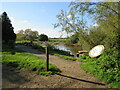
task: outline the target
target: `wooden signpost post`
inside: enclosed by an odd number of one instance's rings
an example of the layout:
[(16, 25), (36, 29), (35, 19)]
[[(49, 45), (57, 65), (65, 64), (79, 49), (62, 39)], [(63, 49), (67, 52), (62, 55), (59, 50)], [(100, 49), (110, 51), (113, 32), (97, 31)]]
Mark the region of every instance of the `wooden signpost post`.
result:
[(46, 48), (46, 71), (49, 71), (49, 50), (47, 45)]
[(49, 53), (48, 44), (45, 42), (43, 45), (44, 49), (45, 47), (46, 59), (46, 70), (48, 73), (49, 69)]

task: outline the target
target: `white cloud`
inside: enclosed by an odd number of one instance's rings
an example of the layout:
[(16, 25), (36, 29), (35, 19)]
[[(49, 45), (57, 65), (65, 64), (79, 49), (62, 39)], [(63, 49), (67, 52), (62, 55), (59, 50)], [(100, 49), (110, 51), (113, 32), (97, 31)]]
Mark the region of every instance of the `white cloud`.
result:
[(93, 27), (98, 27), (99, 25), (98, 24), (94, 24)]

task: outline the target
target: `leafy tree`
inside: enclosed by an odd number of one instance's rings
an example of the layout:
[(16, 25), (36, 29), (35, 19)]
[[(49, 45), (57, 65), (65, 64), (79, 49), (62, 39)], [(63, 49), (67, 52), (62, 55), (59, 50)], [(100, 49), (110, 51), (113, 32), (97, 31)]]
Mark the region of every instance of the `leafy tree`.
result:
[[(100, 74), (103, 78), (104, 76), (103, 80), (110, 84), (114, 84), (112, 85), (115, 86), (119, 87), (120, 81), (120, 72), (119, 74), (120, 68), (120, 30), (119, 25), (120, 21), (118, 17), (120, 17), (119, 8), (120, 10), (120, 3), (116, 2), (71, 2), (70, 7), (71, 7), (70, 12), (74, 11), (75, 13), (73, 14), (77, 14), (82, 15), (84, 12), (85, 14), (87, 13), (89, 17), (90, 17), (95, 21), (92, 21), (98, 23), (99, 27), (97, 29), (91, 28), (88, 29), (88, 31), (90, 32), (86, 33), (82, 31), (84, 30), (80, 31), (79, 41), (82, 45), (86, 44), (85, 46), (85, 48), (87, 44), (88, 44), (90, 48), (98, 44), (102, 44), (105, 46), (105, 50), (103, 54), (100, 57), (96, 58), (92, 58), (94, 62), (95, 59), (95, 63), (97, 66), (98, 67), (102, 69), (100, 70), (94, 69), (94, 73), (95, 71), (98, 76), (100, 72), (101, 74)], [(91, 61), (86, 64), (86, 65), (91, 66)], [(103, 70), (103, 73), (100, 71)], [(87, 60), (89, 60), (88, 57)]]
[[(118, 2), (71, 2), (70, 7), (70, 9), (68, 13), (62, 10), (60, 14), (57, 15), (58, 21), (58, 23), (54, 24), (55, 27), (62, 26), (62, 30), (66, 31), (67, 32), (71, 32), (69, 31), (75, 32), (79, 32), (79, 42), (83, 41), (87, 43), (92, 47), (95, 45), (102, 43), (103, 44), (107, 47), (110, 48), (117, 47), (115, 48), (120, 50), (119, 45), (120, 47), (120, 35), (118, 21), (119, 12), (118, 11)], [(94, 28), (88, 28), (86, 24), (88, 22), (86, 21), (85, 20), (84, 15), (90, 16), (88, 17), (94, 20), (92, 21), (99, 24), (99, 28), (98, 26), (97, 30), (94, 30)], [(85, 28), (87, 28), (87, 31), (85, 31)], [(96, 39), (99, 38), (98, 40)], [(71, 22), (73, 23), (70, 23)], [(80, 31), (81, 30), (83, 31)]]
[(33, 40), (38, 38), (38, 32), (36, 31), (32, 31), (31, 29), (28, 29), (24, 30), (20, 30), (17, 34), (17, 40), (28, 40), (33, 41)]
[[(106, 42), (106, 44), (103, 44), (107, 47), (110, 48), (117, 47), (115, 48), (119, 49), (120, 37), (119, 29), (118, 24), (118, 14), (119, 16), (118, 10), (118, 6), (119, 6), (117, 2), (100, 2), (96, 3), (92, 2), (73, 2), (69, 5), (71, 6), (71, 11), (75, 11), (73, 12), (80, 14), (81, 16), (83, 12), (89, 14), (89, 17), (90, 15), (92, 19), (93, 17), (94, 21), (95, 21), (99, 24), (99, 28), (97, 29), (101, 29), (103, 33), (107, 34), (106, 35), (106, 36), (103, 42)], [(99, 37), (101, 37), (100, 35)], [(97, 33), (97, 30), (96, 31)]]
[(30, 40), (30, 37), (28, 37), (32, 34), (29, 33), (31, 33), (31, 29), (25, 29), (24, 33), (25, 37), (26, 40)]
[(48, 41), (48, 36), (44, 34), (42, 34), (39, 36), (39, 40), (42, 41)]
[(68, 34), (72, 32), (76, 32), (75, 33), (79, 31), (79, 28), (81, 28), (85, 27), (85, 23), (84, 23), (82, 18), (73, 11), (75, 10), (68, 12), (61, 10), (60, 14), (59, 14), (56, 16), (58, 20), (58, 22), (54, 24), (54, 28), (60, 27), (61, 25), (62, 31), (64, 31)]
[(17, 38), (16, 39), (20, 41), (21, 40), (25, 40), (24, 30), (20, 30), (17, 34)]
[(36, 31), (31, 31), (30, 34), (29, 38), (32, 42), (33, 40), (38, 38), (38, 32)]
[(9, 46), (13, 47), (13, 45), (16, 39), (16, 35), (13, 30), (15, 28), (13, 28), (10, 20), (9, 17), (8, 17), (6, 12), (3, 12), (0, 18), (2, 19), (2, 37), (3, 43), (8, 44), (9, 44)]

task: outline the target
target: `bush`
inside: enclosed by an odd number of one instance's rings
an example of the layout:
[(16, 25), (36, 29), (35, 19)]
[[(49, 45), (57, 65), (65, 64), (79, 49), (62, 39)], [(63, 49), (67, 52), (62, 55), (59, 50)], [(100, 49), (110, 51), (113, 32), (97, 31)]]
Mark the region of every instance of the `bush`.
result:
[(39, 41), (48, 41), (48, 36), (44, 34), (41, 34), (39, 37)]

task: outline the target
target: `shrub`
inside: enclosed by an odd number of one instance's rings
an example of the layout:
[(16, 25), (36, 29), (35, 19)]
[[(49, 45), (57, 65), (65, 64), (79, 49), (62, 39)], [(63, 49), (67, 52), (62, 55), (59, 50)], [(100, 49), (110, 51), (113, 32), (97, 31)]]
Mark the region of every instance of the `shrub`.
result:
[(48, 36), (44, 34), (41, 34), (39, 37), (39, 41), (48, 41)]

